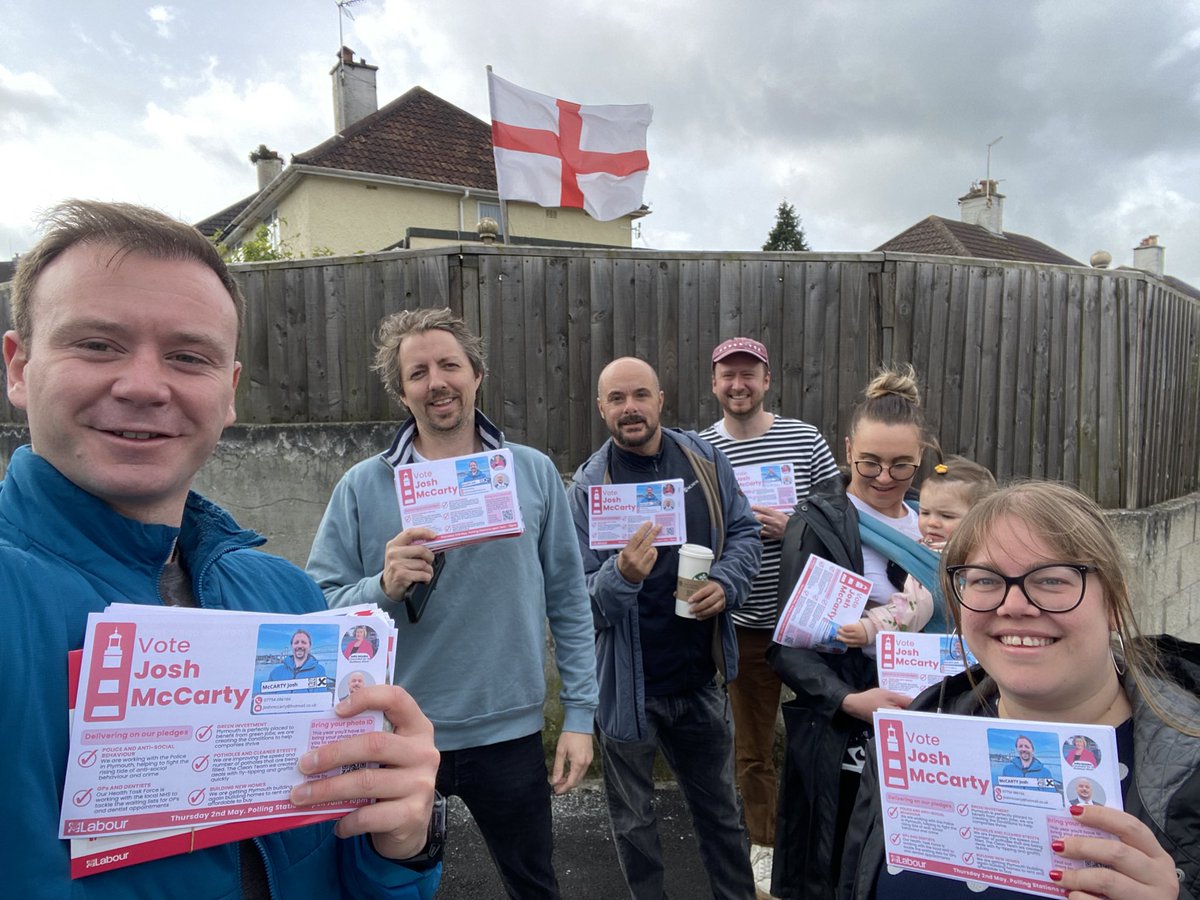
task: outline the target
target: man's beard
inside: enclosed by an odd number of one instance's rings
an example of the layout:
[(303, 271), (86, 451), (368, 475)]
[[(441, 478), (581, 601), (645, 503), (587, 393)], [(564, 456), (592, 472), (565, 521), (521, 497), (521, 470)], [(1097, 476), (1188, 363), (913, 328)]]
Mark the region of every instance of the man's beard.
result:
[[(625, 449), (635, 449), (650, 443), (657, 433), (657, 427), (651, 429), (645, 417), (638, 415), (622, 416), (610, 430), (614, 442), (619, 446)], [(624, 436), (621, 431), (622, 426), (641, 424), (645, 427), (640, 435), (630, 438)]]
[[(753, 405), (748, 411), (732, 410), (729, 406), (722, 404), (722, 412), (734, 419), (745, 421), (751, 420), (759, 414), (763, 408), (763, 401), (759, 400), (756, 404), (752, 396), (742, 398), (738, 398), (738, 402), (745, 402), (750, 401)], [(731, 406), (734, 401), (734, 398), (726, 398), (729, 402)]]
[(457, 392), (448, 390), (435, 393), (428, 401), (429, 405), (448, 398), (460, 400), (459, 414), (455, 417), (442, 421), (437, 420), (431, 413), (428, 417), (428, 427), (433, 431), (445, 434), (457, 432), (464, 427), (468, 420), (467, 410), (461, 402), (462, 398)]

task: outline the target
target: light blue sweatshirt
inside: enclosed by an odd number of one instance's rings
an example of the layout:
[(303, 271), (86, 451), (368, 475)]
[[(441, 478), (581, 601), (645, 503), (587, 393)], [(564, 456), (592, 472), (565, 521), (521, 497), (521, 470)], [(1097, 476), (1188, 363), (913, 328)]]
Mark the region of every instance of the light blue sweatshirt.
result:
[(380, 584), (387, 542), (402, 530), (392, 465), (414, 461), (411, 444), (416, 432), (411, 420), (400, 431), (390, 451), (352, 466), (335, 488), (313, 544), (307, 568), (333, 607), (373, 601), (390, 610), (399, 628), (395, 675), (434, 724), (437, 747), (444, 751), (483, 746), (534, 734), (543, 728), (547, 620), (554, 639), (555, 658), (561, 679), (565, 731), (591, 733), (598, 700), (591, 607), (563, 482), (550, 458), (522, 445), (504, 444), (501, 433), (477, 411), (476, 420), (485, 448), (504, 446), (513, 453), (519, 501), (525, 529), (523, 535), (449, 550), (440, 577), (418, 624), (409, 623), (401, 605), (388, 600)]

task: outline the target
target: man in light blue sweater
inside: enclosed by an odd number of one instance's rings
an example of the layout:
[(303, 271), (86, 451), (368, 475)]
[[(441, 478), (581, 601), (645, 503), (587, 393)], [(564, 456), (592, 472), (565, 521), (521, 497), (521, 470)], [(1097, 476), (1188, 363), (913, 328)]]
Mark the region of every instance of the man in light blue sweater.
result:
[[(512, 453), (518, 497), (525, 528), (523, 535), (449, 550), (422, 617), (415, 624), (399, 613), (396, 681), (413, 695), (433, 723), (442, 760), (436, 785), (442, 794), (458, 794), (473, 814), (512, 898), (559, 897), (553, 866), (550, 792), (563, 793), (579, 783), (592, 761), (592, 721), (598, 701), (590, 602), (561, 477), (549, 457), (528, 447), (505, 443), (502, 434), (474, 405), (485, 371), (482, 343), (450, 310), (408, 310), (382, 321), (375, 364), (391, 396), (412, 413), (387, 451), (354, 465), (335, 489), (315, 539), (307, 568), (333, 607), (373, 601), (398, 613), (411, 586), (431, 583), (435, 556), (423, 543), (437, 536), (427, 528), (404, 529), (394, 486), (394, 467), (423, 460), (442, 459), (505, 448)], [(542, 744), (546, 620), (552, 632), (565, 720), (548, 782)]]

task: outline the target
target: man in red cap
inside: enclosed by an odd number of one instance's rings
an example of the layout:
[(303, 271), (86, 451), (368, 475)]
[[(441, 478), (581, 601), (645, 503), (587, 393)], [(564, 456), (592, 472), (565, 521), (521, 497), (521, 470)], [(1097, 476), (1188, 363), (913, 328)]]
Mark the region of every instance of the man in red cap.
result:
[[(782, 537), (790, 512), (762, 504), (751, 507), (761, 525), (762, 563), (748, 599), (733, 615), (741, 665), (738, 679), (728, 685), (735, 725), (736, 771), (751, 842), (751, 861), (759, 898), (769, 898), (776, 822), (777, 782), (773, 756), (776, 720), (782, 683), (764, 658), (775, 626)], [(815, 483), (840, 476), (833, 456), (819, 431), (805, 422), (776, 415), (764, 409), (764, 398), (772, 383), (768, 352), (762, 343), (749, 337), (733, 337), (714, 348), (712, 390), (722, 408), (724, 416), (700, 435), (723, 451), (735, 467), (772, 464), (790, 472), (798, 499), (808, 494)]]

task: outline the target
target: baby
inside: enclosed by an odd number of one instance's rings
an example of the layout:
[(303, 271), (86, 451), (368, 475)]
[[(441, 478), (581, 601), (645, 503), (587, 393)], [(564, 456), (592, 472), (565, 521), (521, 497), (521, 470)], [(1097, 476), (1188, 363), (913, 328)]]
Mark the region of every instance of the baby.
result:
[[(923, 483), (919, 497), (918, 522), (923, 544), (940, 551), (972, 505), (996, 489), (995, 478), (986, 468), (962, 457), (953, 455), (946, 458)], [(932, 617), (933, 599), (929, 591), (911, 576), (907, 576), (903, 590), (893, 594), (887, 603), (867, 607), (860, 621), (840, 626), (836, 634), (836, 639), (851, 647), (873, 646), (878, 630), (919, 632)]]

